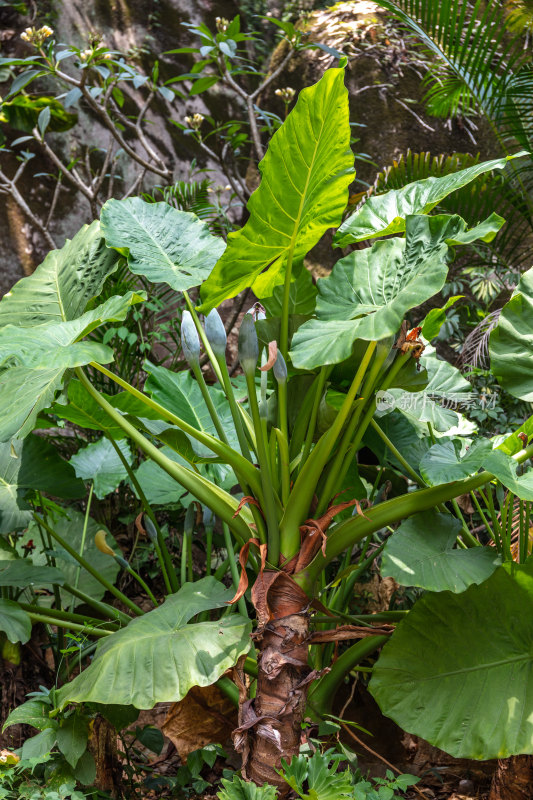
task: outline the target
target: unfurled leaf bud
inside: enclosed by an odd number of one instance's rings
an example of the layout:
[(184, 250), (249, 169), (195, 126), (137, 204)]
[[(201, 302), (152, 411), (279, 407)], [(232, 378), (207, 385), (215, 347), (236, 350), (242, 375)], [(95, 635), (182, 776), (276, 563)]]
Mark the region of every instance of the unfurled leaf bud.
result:
[(196, 328), (192, 317), (189, 311), (185, 310), (182, 315), (181, 332), (181, 343), (184, 354), (189, 366), (191, 366), (199, 364), (200, 350), (200, 342)]
[(227, 337), (223, 322), (217, 310), (213, 308), (206, 318), (205, 323), (205, 333), (214, 353), (218, 357), (225, 357)]
[(107, 532), (103, 530), (99, 530), (96, 534), (94, 539), (97, 549), (101, 552), (111, 556), (115, 557), (115, 553), (111, 547), (107, 544), (106, 540)]
[(146, 515), (144, 517), (144, 525), (147, 535), (152, 542), (157, 541), (157, 531), (151, 519)]
[(250, 314), (245, 314), (239, 330), (238, 351), (240, 364), (245, 374), (254, 376), (259, 356), (259, 345), (254, 320)]
[(273, 371), (275, 379), (279, 383), (285, 383), (287, 380), (287, 368), (285, 360), (281, 352), (278, 349), (276, 361), (273, 366)]

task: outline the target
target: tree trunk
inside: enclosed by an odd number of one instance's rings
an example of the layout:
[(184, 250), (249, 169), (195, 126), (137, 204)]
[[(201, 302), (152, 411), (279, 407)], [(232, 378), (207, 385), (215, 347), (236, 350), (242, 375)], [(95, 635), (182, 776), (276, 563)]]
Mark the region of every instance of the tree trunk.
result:
[(118, 758), (117, 745), (117, 733), (113, 726), (106, 720), (98, 714), (93, 721), (88, 747), (94, 758), (96, 767), (96, 774), (94, 784), (98, 790), (109, 792), (112, 798), (122, 798), (122, 766)]
[(309, 685), (318, 675), (308, 667), (309, 598), (285, 572), (264, 571), (258, 578), (252, 590), (252, 599), (257, 612), (259, 625), (255, 637), (259, 647), (257, 689), (255, 699), (251, 700), (242, 698), (239, 716), (239, 726), (234, 733), (235, 746), (243, 755), (243, 776), (261, 786), (265, 782), (280, 788), (281, 793), (289, 787), (277, 773), (283, 757), (288, 761), (299, 751), (302, 723)]
[(533, 755), (519, 755), (498, 761), (498, 766), (492, 782), (489, 800), (533, 800)]

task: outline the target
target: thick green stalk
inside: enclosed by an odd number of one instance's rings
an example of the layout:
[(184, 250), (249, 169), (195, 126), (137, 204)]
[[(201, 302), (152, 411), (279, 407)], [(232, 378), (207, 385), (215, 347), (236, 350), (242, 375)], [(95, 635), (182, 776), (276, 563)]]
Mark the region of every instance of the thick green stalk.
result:
[(136, 571), (128, 564), (125, 568), (127, 572), (131, 575), (146, 593), (154, 606), (155, 608), (159, 605), (154, 595), (150, 589), (148, 585)]
[[(87, 530), (90, 513), (92, 497), (94, 488), (94, 483), (91, 483), (89, 493), (82, 532), (82, 535), (79, 555), (83, 557)], [(78, 565), (75, 578), (74, 586), (77, 588), (79, 584), (79, 580), (81, 571), (81, 565)], [(71, 606), (71, 611), (74, 606), (74, 597)]]
[(192, 363), (191, 368), (195, 376), (198, 385), (202, 394), (203, 399), (205, 403), (220, 440), (226, 444), (228, 444), (228, 440), (219, 416), (214, 405), (211, 397), (201, 369), (198, 363)]
[(76, 597), (99, 613), (116, 621), (127, 625), (132, 619), (125, 613), (102, 601), (98, 601), (89, 595), (74, 587), (67, 583), (64, 583), (61, 587), (61, 589)]
[(322, 367), (317, 377), (317, 384), (315, 389), (311, 414), (309, 421), (299, 468), (300, 471), (305, 464), (309, 455), (314, 437), (320, 404), (324, 390), (325, 385), (330, 369), (327, 367)]
[(286, 559), (292, 557), (298, 550), (300, 546), (300, 534), (299, 527), (306, 518), (321, 475), (335, 445), (337, 439), (349, 415), (369, 364), (376, 348), (377, 342), (369, 342), (367, 349), (362, 359), (342, 406), (329, 430), (323, 435), (309, 456), (305, 464), (301, 470), (295, 483), (280, 524), (282, 551)]
[(160, 527), (143, 490), (129, 463), (113, 438), (108, 435), (110, 441), (123, 465), (147, 515), (154, 525), (157, 535), (157, 540), (154, 541), (154, 547), (159, 563), (166, 590), (169, 594), (178, 591), (179, 585)]
[(60, 609), (50, 609), (37, 605), (19, 602), (21, 608), (29, 613), (34, 613), (39, 614), (43, 613), (51, 618), (82, 624), (86, 623), (93, 627), (100, 625), (113, 626), (109, 629), (113, 632), (119, 629), (116, 624), (108, 621), (105, 621), (72, 612), (64, 611)]
[[(320, 551), (306, 569), (294, 576), (295, 580), (308, 594), (312, 595), (315, 582), (326, 564), (369, 534), (421, 511), (427, 510), (474, 490), (494, 480), (494, 475), (486, 471), (464, 479), (408, 493), (384, 502), (365, 511), (365, 517), (352, 517), (336, 526), (328, 538), (325, 559)], [(512, 458), (518, 463), (522, 463), (533, 455), (533, 444)]]
[[(210, 508), (215, 514), (228, 523), (236, 536), (244, 543), (254, 534), (241, 515), (234, 517), (238, 504), (233, 497), (202, 476), (178, 464), (167, 457), (116, 410), (92, 385), (80, 368), (76, 368), (76, 373), (80, 381), (95, 400), (147, 456), (157, 464), (180, 484), (189, 491), (202, 503)], [(243, 462), (250, 466), (246, 460), (239, 455)]]
[(495, 534), (495, 541), (498, 551), (503, 554), (503, 544), (502, 531), (500, 523), (498, 520), (493, 500), (492, 492), (489, 486), (486, 494), (480, 489), (478, 490), (480, 495), (483, 499), (488, 510), (492, 521), (494, 536)]
[(34, 512), (34, 517), (39, 524), (43, 526), (54, 539), (89, 573), (105, 588), (137, 615), (142, 615), (144, 612), (138, 606), (106, 579), (102, 576), (100, 572), (96, 569), (85, 559), (79, 555), (75, 549), (58, 534), (40, 517)]
[[(329, 469), (325, 485), (320, 497), (318, 513), (324, 513), (330, 499), (335, 493), (335, 488), (342, 485), (367, 427), (374, 414), (375, 402), (373, 395), (379, 375), (390, 352), (390, 343), (386, 340), (377, 343), (376, 354), (371, 367), (366, 376), (361, 391), (360, 405), (356, 407), (340, 443), (332, 465)], [(391, 382), (403, 363), (402, 357), (397, 357), (388, 373), (383, 383)], [(372, 412), (367, 411), (358, 428), (359, 419), (365, 407), (370, 401)], [(357, 434), (353, 437), (357, 429)]]
[(278, 445), (279, 455), (279, 461), (281, 476), (281, 483), (282, 505), (285, 506), (288, 500), (290, 493), (290, 462), (288, 440), (281, 430), (277, 429), (274, 429)]
[[(238, 566), (236, 561), (229, 529), (227, 525), (223, 522), (223, 531), (225, 544), (229, 560), (229, 565), (233, 583), (235, 590), (238, 588), (240, 576)], [(237, 603), (239, 611), (245, 618), (249, 617), (245, 600), (242, 596)]]
[[(288, 363), (289, 335), (290, 299), (290, 286), (292, 274), (293, 257), (297, 233), (297, 226), (295, 222), (295, 227), (287, 256), (281, 316), (280, 331), (280, 349), (286, 363)], [(300, 218), (305, 194), (303, 192), (298, 215), (298, 220)]]
[(269, 457), (266, 444), (263, 435), (262, 423), (257, 400), (254, 377), (248, 371), (246, 378), (250, 408), (256, 433), (257, 447), (264, 501), (264, 512), (267, 524), (268, 558), (270, 563), (275, 566), (279, 561), (280, 548), (277, 505), (279, 504), (275, 497), (272, 483)]
[[(124, 389), (158, 413), (162, 419), (167, 420), (184, 432), (210, 449), (226, 463), (232, 466), (237, 474), (242, 474), (246, 481), (251, 487), (254, 492), (261, 492), (261, 485), (257, 471), (247, 459), (235, 450), (209, 434), (198, 430), (177, 416), (106, 368), (95, 362), (91, 362), (90, 366), (98, 370), (107, 376)], [(112, 406), (102, 397), (103, 401), (114, 410)], [(80, 369), (76, 367), (76, 372), (79, 376)]]
[(386, 435), (380, 426), (376, 422), (374, 419), (370, 419), (370, 424), (397, 460), (402, 466), (404, 470), (419, 487), (423, 488), (427, 485), (406, 460), (400, 452)]
[(347, 673), (362, 660), (370, 655), (387, 642), (389, 636), (369, 636), (354, 644), (341, 654), (337, 660), (332, 664), (330, 670), (311, 690), (308, 697), (308, 704), (313, 717), (321, 717), (331, 712), (332, 704), (338, 688), (343, 681)]
[(84, 633), (89, 636), (101, 637), (105, 637), (113, 634), (113, 631), (96, 628), (86, 625), (78, 624), (71, 621), (56, 618), (43, 614), (31, 612), (27, 612), (30, 618), (34, 622), (40, 622), (49, 625)]
[(221, 384), (229, 404), (242, 455), (251, 462), (252, 460), (250, 451), (244, 430), (242, 414), (246, 412), (237, 404), (235, 397), (225, 359), (221, 357), (217, 359), (221, 374)]

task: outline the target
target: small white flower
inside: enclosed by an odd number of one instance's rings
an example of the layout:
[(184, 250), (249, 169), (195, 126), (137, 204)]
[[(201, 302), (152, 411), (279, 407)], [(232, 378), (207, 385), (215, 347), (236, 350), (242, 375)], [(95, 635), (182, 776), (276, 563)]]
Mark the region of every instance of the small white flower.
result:
[(202, 114), (196, 112), (193, 116), (189, 116), (185, 117), (185, 123), (191, 128), (196, 131), (200, 128), (202, 123), (205, 118)]
[(80, 53), (80, 60), (84, 62), (89, 60), (93, 54), (93, 51), (90, 49), (86, 49)]
[(286, 87), (275, 90), (275, 95), (281, 98), (285, 104), (289, 104), (294, 98), (296, 92), (294, 88), (290, 87)]
[(38, 33), (40, 33), (43, 38), (47, 38), (53, 35), (54, 32), (53, 29), (46, 25), (42, 26)]

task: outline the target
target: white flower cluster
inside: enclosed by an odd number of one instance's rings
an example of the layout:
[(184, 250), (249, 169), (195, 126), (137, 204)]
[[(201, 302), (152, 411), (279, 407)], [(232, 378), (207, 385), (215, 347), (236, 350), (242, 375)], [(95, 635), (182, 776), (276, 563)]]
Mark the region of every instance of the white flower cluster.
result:
[(29, 27), (24, 30), (20, 37), (22, 40), (35, 45), (36, 47), (40, 47), (46, 39), (52, 36), (54, 32), (53, 29), (46, 25), (45, 25), (38, 29), (33, 27)]
[(275, 90), (275, 95), (281, 98), (285, 104), (289, 104), (294, 98), (296, 92), (294, 88), (290, 87), (286, 87)]
[(188, 126), (190, 128), (196, 131), (198, 131), (205, 117), (201, 113), (196, 113), (192, 116), (185, 117), (185, 122)]
[(216, 25), (218, 32), (222, 33), (226, 32), (229, 26), (229, 20), (223, 17), (216, 17)]

